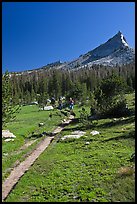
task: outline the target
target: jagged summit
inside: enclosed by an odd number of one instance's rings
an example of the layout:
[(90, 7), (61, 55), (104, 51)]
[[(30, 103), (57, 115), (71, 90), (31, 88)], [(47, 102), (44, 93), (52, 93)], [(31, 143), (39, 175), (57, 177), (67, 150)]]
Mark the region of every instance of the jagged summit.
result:
[[(121, 31), (117, 31), (119, 32), (111, 38), (106, 42), (102, 44), (94, 49), (74, 60), (67, 64), (67, 68), (71, 68), (84, 67), (85, 65), (100, 64), (107, 66), (114, 66), (117, 64), (121, 65), (124, 64), (134, 61), (135, 55), (135, 53), (133, 49), (129, 47), (129, 46), (124, 36)], [(65, 66), (66, 68), (66, 65)]]
[(119, 32), (113, 37), (114, 39), (112, 40), (115, 40), (121, 44), (121, 46), (125, 46), (129, 47), (129, 46), (124, 36), (121, 31), (117, 31)]
[(100, 57), (104, 57), (110, 54), (118, 49), (122, 48), (126, 46), (127, 47), (128, 45), (125, 38), (121, 32), (119, 31), (116, 35), (111, 38), (105, 43), (94, 49), (95, 50), (90, 51), (91, 54), (96, 55)]
[[(78, 69), (87, 67), (87, 66), (92, 68), (92, 65), (96, 64), (98, 65), (111, 66), (127, 64), (134, 62), (135, 58), (135, 50), (129, 46), (124, 36), (121, 31), (118, 31), (114, 36), (104, 43), (94, 49), (90, 51), (85, 54), (81, 55), (76, 59), (69, 62), (64, 62), (58, 61), (44, 66), (40, 68), (36, 69), (36, 71), (38, 70), (43, 71), (43, 69)], [(29, 72), (32, 72), (33, 70), (32, 71), (30, 70)]]

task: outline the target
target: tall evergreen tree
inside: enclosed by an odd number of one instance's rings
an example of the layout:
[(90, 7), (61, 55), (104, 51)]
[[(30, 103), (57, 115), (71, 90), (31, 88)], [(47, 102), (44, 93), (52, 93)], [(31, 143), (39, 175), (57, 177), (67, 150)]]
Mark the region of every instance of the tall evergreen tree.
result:
[(11, 87), (10, 78), (8, 71), (6, 71), (5, 74), (2, 75), (2, 128), (4, 128), (8, 122), (14, 119), (15, 119), (16, 114), (20, 107), (19, 106), (15, 106), (13, 102), (12, 93)]
[(97, 102), (98, 110), (101, 114), (112, 115), (120, 115), (125, 108), (126, 106), (126, 100), (124, 97), (124, 92), (126, 89), (126, 83), (124, 79), (113, 73), (112, 75), (103, 79), (98, 87), (95, 92), (95, 98)]

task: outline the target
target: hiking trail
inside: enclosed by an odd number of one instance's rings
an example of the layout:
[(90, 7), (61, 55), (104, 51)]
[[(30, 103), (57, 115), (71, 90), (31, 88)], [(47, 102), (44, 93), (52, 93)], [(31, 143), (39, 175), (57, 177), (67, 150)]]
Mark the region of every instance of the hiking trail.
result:
[(5, 180), (2, 185), (2, 201), (4, 201), (15, 186), (18, 182), (20, 178), (24, 175), (25, 172), (29, 170), (30, 166), (33, 165), (36, 160), (40, 155), (49, 145), (54, 139), (56, 134), (60, 133), (64, 128), (67, 124), (68, 126), (74, 118), (73, 114), (72, 116), (71, 114), (68, 119), (55, 129), (51, 134), (51, 136), (47, 136), (44, 138), (27, 158), (17, 166), (13, 168), (13, 169), (10, 174)]

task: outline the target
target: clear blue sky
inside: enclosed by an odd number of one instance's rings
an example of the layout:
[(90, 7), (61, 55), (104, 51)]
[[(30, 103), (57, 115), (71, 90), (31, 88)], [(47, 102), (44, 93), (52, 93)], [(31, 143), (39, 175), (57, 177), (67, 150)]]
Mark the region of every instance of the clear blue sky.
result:
[(135, 46), (135, 2), (3, 2), (2, 5), (2, 69), (3, 73), (7, 69), (10, 71), (20, 71), (37, 68), (56, 61), (58, 60), (65, 61), (70, 61), (102, 44), (114, 35), (120, 30), (125, 37), (131, 48)]

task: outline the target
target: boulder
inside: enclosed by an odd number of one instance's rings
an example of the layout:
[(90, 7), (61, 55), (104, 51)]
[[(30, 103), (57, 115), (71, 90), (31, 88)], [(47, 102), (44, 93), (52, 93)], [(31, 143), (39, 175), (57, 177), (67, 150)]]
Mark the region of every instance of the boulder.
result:
[(65, 136), (60, 139), (63, 140), (72, 138), (76, 138), (77, 139), (81, 137), (81, 135), (65, 135)]
[(5, 142), (14, 141), (14, 139), (11, 139), (9, 138), (4, 140)]
[(64, 140), (68, 138), (76, 138), (77, 139), (84, 135), (86, 132), (81, 131), (77, 130), (79, 131), (75, 131), (70, 134), (72, 135), (66, 135), (60, 139)]
[(100, 134), (98, 131), (94, 130), (91, 132), (90, 133), (90, 134), (95, 135)]
[(82, 136), (83, 136), (86, 132), (78, 130), (79, 131), (75, 131), (70, 134), (74, 135), (76, 134)]
[(39, 123), (39, 127), (44, 126), (44, 123)]
[(2, 130), (2, 138), (16, 138), (16, 136), (8, 130)]
[(39, 109), (41, 110), (53, 110), (54, 109), (53, 106), (45, 106), (44, 109), (42, 108)]

